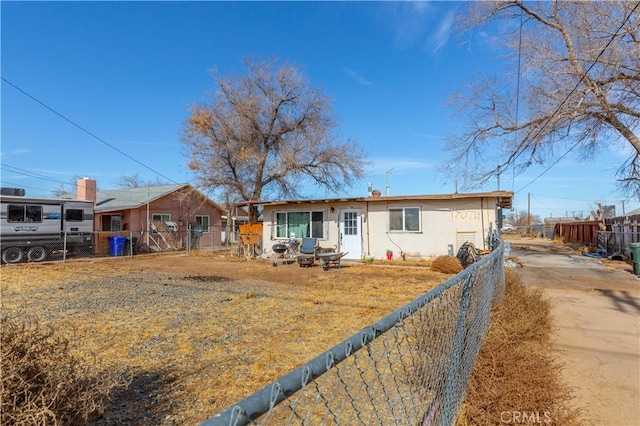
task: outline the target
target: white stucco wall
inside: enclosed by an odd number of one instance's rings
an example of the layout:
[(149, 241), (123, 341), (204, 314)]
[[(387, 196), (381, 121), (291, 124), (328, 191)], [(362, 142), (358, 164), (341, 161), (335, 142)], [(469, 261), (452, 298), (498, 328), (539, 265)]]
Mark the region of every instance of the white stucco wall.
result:
[[(457, 253), (460, 245), (465, 242), (460, 239), (469, 240), (478, 248), (483, 249), (483, 241), (489, 231), (491, 225), (494, 230), (496, 226), (496, 217), (495, 198), (483, 199), (484, 208), (481, 208), (481, 199), (429, 200), (418, 201), (414, 200), (369, 203), (369, 229), (370, 255), (378, 259), (386, 258), (386, 248), (394, 251), (394, 258), (398, 258), (401, 252), (405, 253), (407, 257), (429, 258), (448, 253), (448, 245), (453, 245), (453, 254)], [(420, 207), (420, 232), (404, 232), (388, 231), (388, 209), (395, 207)]]
[[(341, 209), (360, 209), (362, 212), (362, 221), (365, 222), (365, 202), (357, 202), (304, 203), (304, 202), (287, 205), (265, 206), (263, 210), (263, 233), (264, 249), (267, 254), (273, 255), (272, 246), (277, 243), (286, 240), (281, 238), (276, 238), (276, 213), (284, 211), (292, 212), (321, 211), (324, 213), (324, 237), (318, 240), (318, 244), (322, 247), (331, 248), (340, 246), (339, 217)], [(363, 224), (363, 234), (365, 228)]]
[[(383, 198), (373, 201), (336, 201), (307, 203), (303, 202), (284, 205), (265, 206), (263, 212), (263, 233), (264, 249), (267, 254), (273, 254), (272, 246), (283, 239), (276, 239), (275, 222), (275, 212), (288, 211), (323, 211), (325, 220), (324, 229), (324, 238), (318, 240), (319, 246), (340, 248), (339, 214), (344, 209), (360, 209), (362, 214), (362, 256), (372, 256), (377, 259), (386, 259), (386, 249), (394, 251), (394, 259), (401, 260), (401, 252), (405, 253), (406, 258), (430, 258), (448, 253), (449, 245), (453, 245), (453, 254), (456, 254), (461, 244), (469, 240), (479, 249), (484, 248), (483, 242), (490, 230), (496, 228), (496, 198), (489, 197), (481, 198), (442, 199), (434, 200), (387, 200)], [(420, 207), (420, 232), (403, 232), (389, 231), (388, 220), (388, 209), (395, 207)]]

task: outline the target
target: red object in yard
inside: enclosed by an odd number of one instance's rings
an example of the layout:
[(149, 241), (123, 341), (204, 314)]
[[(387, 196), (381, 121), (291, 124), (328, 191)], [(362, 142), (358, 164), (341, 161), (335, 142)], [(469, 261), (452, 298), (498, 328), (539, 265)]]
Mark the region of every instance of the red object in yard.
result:
[(387, 257), (387, 260), (392, 260), (393, 256), (393, 252), (388, 252), (386, 253)]

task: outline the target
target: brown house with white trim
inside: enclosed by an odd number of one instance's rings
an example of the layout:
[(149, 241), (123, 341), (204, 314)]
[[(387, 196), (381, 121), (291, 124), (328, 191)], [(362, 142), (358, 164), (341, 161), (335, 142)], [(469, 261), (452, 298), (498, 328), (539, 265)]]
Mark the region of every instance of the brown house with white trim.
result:
[(191, 248), (221, 247), (222, 217), (225, 213), (221, 207), (189, 184), (161, 185), (122, 189), (97, 191), (95, 180), (84, 178), (77, 182), (77, 198), (83, 200), (95, 201), (94, 230), (129, 235), (138, 238), (139, 247), (155, 251), (185, 249), (189, 243)]

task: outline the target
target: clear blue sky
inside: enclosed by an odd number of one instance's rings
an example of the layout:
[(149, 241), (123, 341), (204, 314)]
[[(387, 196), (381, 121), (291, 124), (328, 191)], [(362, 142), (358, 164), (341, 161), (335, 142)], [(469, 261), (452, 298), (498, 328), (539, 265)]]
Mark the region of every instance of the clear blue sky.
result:
[[(456, 187), (437, 172), (437, 166), (449, 158), (444, 150), (446, 138), (459, 124), (446, 102), (452, 91), (480, 72), (492, 73), (497, 66), (509, 66), (495, 60), (498, 53), (479, 43), (463, 44), (451, 28), (453, 14), (464, 12), (465, 3), (449, 2), (6, 2), (1, 2), (1, 63), (2, 77), (114, 147), (176, 182), (194, 182), (181, 151), (180, 134), (189, 104), (202, 102), (214, 89), (213, 68), (222, 74), (243, 72), (242, 60), (249, 56), (261, 58), (277, 57), (300, 66), (313, 84), (332, 97), (342, 136), (361, 143), (371, 164), (364, 179), (351, 188), (342, 188), (341, 195), (365, 195), (368, 181), (384, 192), (387, 182), (393, 195), (452, 193)], [(66, 182), (70, 191), (75, 175), (95, 177), (100, 189), (113, 189), (121, 176), (139, 174), (143, 180), (166, 180), (76, 127), (6, 83), (2, 81), (2, 186), (23, 187), (31, 196), (51, 196), (51, 191)], [(532, 213), (545, 217), (591, 211), (597, 202), (616, 205), (620, 215), (622, 196), (615, 191), (614, 172), (622, 156), (612, 151), (594, 161), (582, 162), (571, 154), (536, 180), (545, 168), (535, 168), (515, 178), (509, 171), (501, 176), (501, 189), (516, 191), (514, 208), (525, 211), (530, 192)], [(306, 196), (315, 198), (331, 195), (309, 187)], [(626, 211), (640, 207), (638, 200), (626, 200)], [(495, 180), (480, 190), (497, 189)]]

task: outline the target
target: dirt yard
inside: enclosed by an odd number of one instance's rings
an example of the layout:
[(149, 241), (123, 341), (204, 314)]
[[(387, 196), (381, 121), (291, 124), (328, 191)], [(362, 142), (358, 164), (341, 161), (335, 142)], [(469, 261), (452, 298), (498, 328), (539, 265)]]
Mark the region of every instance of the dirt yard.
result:
[(382, 263), (344, 265), (339, 269), (324, 271), (318, 266), (303, 268), (296, 264), (273, 266), (269, 260), (245, 261), (223, 254), (193, 256), (174, 254), (142, 255), (131, 258), (77, 260), (66, 263), (2, 265), (2, 311), (35, 316), (79, 344), (80, 352), (87, 356), (92, 355), (120, 370), (131, 372), (132, 383), (129, 389), (113, 396), (113, 401), (103, 416), (92, 420), (91, 424), (194, 424), (202, 421), (295, 368), (444, 281), (448, 276), (417, 267), (380, 267)]

